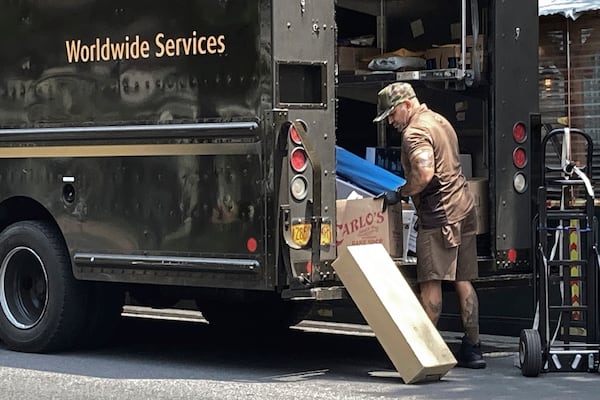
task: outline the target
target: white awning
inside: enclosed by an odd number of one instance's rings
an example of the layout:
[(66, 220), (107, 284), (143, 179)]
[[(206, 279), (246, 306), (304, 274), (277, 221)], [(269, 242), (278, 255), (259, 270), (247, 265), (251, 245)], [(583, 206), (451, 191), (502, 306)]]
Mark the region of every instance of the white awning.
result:
[(566, 17), (569, 17), (575, 19), (582, 13), (587, 11), (600, 9), (600, 0), (539, 0), (539, 16), (557, 14), (562, 14)]

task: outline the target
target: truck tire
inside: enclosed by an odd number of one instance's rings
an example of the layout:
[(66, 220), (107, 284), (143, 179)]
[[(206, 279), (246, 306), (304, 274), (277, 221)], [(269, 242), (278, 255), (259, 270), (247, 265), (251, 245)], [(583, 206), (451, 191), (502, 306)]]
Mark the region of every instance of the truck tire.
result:
[(74, 344), (83, 327), (87, 303), (86, 284), (74, 279), (69, 256), (62, 237), (56, 228), (49, 223), (41, 221), (22, 221), (10, 225), (0, 233), (0, 338), (10, 350), (29, 352), (49, 352), (67, 349)]

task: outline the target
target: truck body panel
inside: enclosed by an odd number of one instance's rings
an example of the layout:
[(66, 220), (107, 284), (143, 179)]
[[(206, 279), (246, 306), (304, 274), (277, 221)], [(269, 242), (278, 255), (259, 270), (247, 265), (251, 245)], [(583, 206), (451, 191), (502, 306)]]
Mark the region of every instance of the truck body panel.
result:
[[(0, 106), (0, 165), (8, 172), (3, 178), (2, 197), (6, 203), (17, 204), (25, 199), (49, 214), (63, 234), (73, 262), (74, 275), (79, 279), (172, 285), (271, 290), (289, 286), (286, 275), (295, 262), (303, 270), (313, 254), (309, 248), (299, 248), (282, 255), (281, 208), (290, 209), (288, 217), (313, 218), (307, 201), (290, 201), (288, 162), (287, 127), (292, 119), (304, 120), (326, 178), (318, 179), (326, 189), (319, 198), (329, 221), (335, 220), (333, 85), (333, 50), (334, 24), (333, 3), (308, 4), (308, 14), (287, 4), (256, 0), (252, 1), (142, 2), (87, 2), (56, 4), (4, 2), (3, 28), (10, 33), (0, 40), (5, 51), (0, 72), (2, 91)], [(315, 256), (315, 270), (322, 261), (335, 259), (335, 247), (329, 246)], [(311, 41), (301, 54), (285, 43), (291, 36)], [(318, 15), (328, 16), (317, 29), (312, 29)], [(13, 221), (10, 214), (4, 219), (5, 226)], [(310, 164), (304, 174), (314, 174)], [(296, 261), (283, 263), (284, 256)]]
[[(473, 157), (472, 175), (488, 182), (479, 196), (490, 202), (482, 217), (488, 224), (477, 237), (481, 276), (492, 286), (509, 282), (527, 283), (532, 274), (531, 253), (540, 132), (537, 52), (538, 40), (537, 2), (523, 4), (515, 0), (446, 1), (264, 0), (127, 1), (19, 2), (0, 0), (0, 46), (4, 50), (0, 59), (0, 232), (33, 229), (69, 254), (66, 262), (59, 251), (55, 258), (72, 270), (73, 287), (83, 283), (118, 284), (139, 300), (161, 305), (185, 298), (197, 300), (213, 317), (225, 312), (240, 318), (254, 295), (271, 300), (337, 299), (346, 295), (330, 263), (336, 258), (336, 144), (363, 156), (366, 146), (397, 147), (400, 136), (390, 127), (372, 125), (379, 89), (394, 81), (412, 81), (420, 100), (447, 117), (457, 130), (462, 151)], [(364, 58), (353, 59), (351, 72), (340, 56), (347, 38), (368, 34), (373, 39), (366, 54), (417, 53), (424, 63), (417, 69), (370, 71)], [(34, 242), (29, 234), (19, 246), (0, 234), (0, 278), (18, 288), (20, 264), (12, 257)], [(29, 277), (48, 288), (46, 265), (55, 265), (32, 249), (41, 270)], [(7, 331), (14, 333), (19, 313), (11, 313), (11, 297), (5, 294), (0, 301), (9, 321)], [(416, 263), (398, 258), (398, 267), (411, 272)], [(527, 133), (521, 141), (512, 135), (518, 125)], [(514, 155), (525, 155), (526, 163), (518, 166)], [(362, 51), (350, 42), (351, 54)], [(518, 177), (527, 183), (517, 191)], [(258, 301), (258, 309), (265, 310), (268, 303)], [(28, 349), (46, 348), (38, 342)]]

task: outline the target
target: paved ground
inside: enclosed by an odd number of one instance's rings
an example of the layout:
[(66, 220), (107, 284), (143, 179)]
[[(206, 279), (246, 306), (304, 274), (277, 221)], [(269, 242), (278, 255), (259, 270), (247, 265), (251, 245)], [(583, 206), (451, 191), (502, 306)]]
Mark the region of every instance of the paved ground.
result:
[[(171, 313), (128, 309), (127, 314), (147, 313), (143, 318), (125, 318), (118, 338), (105, 348), (93, 350), (84, 349), (58, 354), (33, 354), (10, 352), (0, 343), (0, 398), (14, 400), (38, 399), (83, 400), (208, 399), (212, 400), (277, 399), (369, 400), (374, 399), (521, 399), (578, 399), (597, 398), (598, 373), (548, 373), (536, 378), (525, 378), (513, 364), (518, 342), (517, 338), (483, 335), (483, 349), (489, 366), (482, 370), (453, 368), (439, 381), (416, 384), (404, 384), (368, 326), (304, 321), (295, 328), (276, 337), (250, 338), (235, 332), (223, 335), (211, 328), (198, 313), (183, 312)], [(443, 337), (452, 349), (458, 347), (460, 334), (443, 332)]]

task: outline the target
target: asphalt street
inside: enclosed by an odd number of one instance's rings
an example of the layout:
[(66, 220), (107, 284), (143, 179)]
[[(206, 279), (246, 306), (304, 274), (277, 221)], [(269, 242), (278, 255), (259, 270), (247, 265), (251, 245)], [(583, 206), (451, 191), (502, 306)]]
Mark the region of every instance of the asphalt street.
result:
[[(440, 381), (417, 384), (404, 384), (368, 326), (305, 321), (277, 337), (244, 337), (235, 332), (224, 335), (212, 330), (197, 312), (183, 311), (168, 313), (128, 308), (117, 338), (102, 349), (81, 349), (59, 354), (30, 354), (7, 351), (0, 342), (0, 399), (59, 399), (63, 400), (102, 399), (208, 399), (212, 400), (267, 399), (490, 399), (540, 398), (545, 399), (573, 399), (596, 398), (599, 379), (598, 373), (547, 373), (535, 378), (525, 378), (513, 364), (518, 345), (518, 338), (483, 335), (483, 349), (489, 366), (482, 370), (453, 368)], [(443, 331), (442, 336), (453, 350), (458, 347), (460, 334)]]

